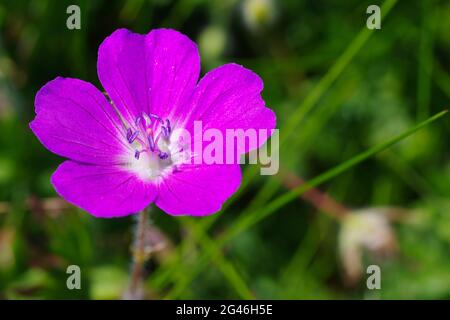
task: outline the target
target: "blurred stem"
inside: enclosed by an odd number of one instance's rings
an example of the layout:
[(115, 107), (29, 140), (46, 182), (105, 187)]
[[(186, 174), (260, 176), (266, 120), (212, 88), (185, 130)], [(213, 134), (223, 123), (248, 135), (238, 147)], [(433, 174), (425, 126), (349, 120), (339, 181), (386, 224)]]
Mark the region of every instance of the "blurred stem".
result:
[(146, 247), (146, 243), (145, 239), (148, 221), (149, 209), (145, 209), (139, 214), (138, 219), (137, 225), (135, 229), (134, 240), (132, 251), (133, 258), (132, 265), (129, 288), (124, 296), (125, 299), (136, 300), (142, 300), (144, 297), (143, 283), (144, 277), (144, 267), (149, 255)]
[(429, 117), (430, 111), (431, 77), (433, 66), (433, 54), (434, 36), (437, 25), (436, 20), (437, 22), (434, 6), (434, 1), (430, 0), (422, 1), (422, 10), (423, 10), (421, 31), (420, 36), (420, 44), (418, 52), (418, 78), (417, 101), (417, 119), (420, 121)]
[[(327, 193), (323, 192), (316, 188), (310, 188), (309, 190), (300, 195), (302, 198), (311, 204), (319, 210), (338, 220), (342, 220), (348, 213), (348, 209), (342, 204), (337, 201), (329, 195)], [(297, 188), (306, 183), (303, 179), (291, 173), (284, 172), (282, 175), (283, 182), (288, 188), (293, 189)]]

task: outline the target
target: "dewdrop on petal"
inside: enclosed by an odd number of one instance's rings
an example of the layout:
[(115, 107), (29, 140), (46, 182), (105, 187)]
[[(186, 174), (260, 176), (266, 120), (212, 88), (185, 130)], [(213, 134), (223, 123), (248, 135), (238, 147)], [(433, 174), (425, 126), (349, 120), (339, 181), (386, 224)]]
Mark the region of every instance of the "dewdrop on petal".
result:
[(370, 208), (352, 212), (343, 220), (339, 235), (339, 251), (340, 257), (345, 273), (345, 277), (349, 284), (354, 284), (359, 280), (364, 272), (363, 267), (363, 255), (365, 251), (377, 257), (383, 257), (392, 255), (397, 250), (397, 243), (395, 235), (389, 221), (390, 208)]
[(265, 28), (269, 26), (274, 22), (276, 14), (276, 10), (275, 5), (273, 0), (245, 0), (242, 6), (243, 16), (244, 20), (247, 25), (251, 30), (256, 31)]

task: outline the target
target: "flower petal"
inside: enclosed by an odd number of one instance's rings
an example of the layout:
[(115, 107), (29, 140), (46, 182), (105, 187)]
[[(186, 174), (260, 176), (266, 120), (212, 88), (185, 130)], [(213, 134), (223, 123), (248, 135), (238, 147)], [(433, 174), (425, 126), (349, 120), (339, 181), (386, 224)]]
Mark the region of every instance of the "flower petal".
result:
[[(184, 122), (188, 130), (192, 129), (193, 121), (202, 121), (203, 130), (210, 128), (220, 129), (225, 135), (225, 129), (267, 129), (267, 138), (271, 135), (276, 123), (276, 117), (274, 112), (270, 109), (265, 107), (265, 103), (260, 95), (263, 88), (263, 83), (259, 76), (250, 70), (236, 64), (226, 64), (211, 71), (206, 74), (199, 83), (193, 96), (191, 102), (187, 105), (185, 110), (186, 114)], [(241, 152), (245, 153), (250, 151), (255, 148), (249, 148), (246, 145)], [(261, 146), (267, 139), (258, 139), (257, 147)]]
[(184, 167), (168, 176), (160, 183), (159, 188), (158, 196), (154, 203), (160, 208), (171, 215), (185, 215), (202, 216), (212, 214), (220, 210), (222, 205), (239, 187), (241, 180), (241, 171), (239, 165), (185, 165)]
[(125, 171), (120, 167), (88, 165), (82, 164), (69, 160), (62, 163), (54, 173), (51, 179), (52, 183), (58, 194), (71, 203), (85, 210), (96, 217), (107, 218), (124, 216), (138, 212), (146, 208), (156, 198), (156, 187), (151, 184), (145, 183), (133, 174)]
[(97, 69), (99, 78), (103, 86), (125, 119), (132, 121), (142, 112), (153, 113), (164, 118), (179, 107), (192, 93), (198, 80), (200, 69), (200, 60), (196, 44), (186, 36), (174, 30), (166, 29), (156, 29), (145, 35), (136, 34), (124, 29), (119, 29), (104, 40), (99, 49)]
[(100, 91), (91, 84), (77, 79), (65, 78), (58, 77), (48, 83), (40, 89), (35, 98), (35, 104), (36, 118), (29, 124), (32, 130), (44, 146), (54, 153), (80, 162), (102, 164), (120, 163), (120, 156), (128, 146), (124, 141), (123, 134), (119, 128), (120, 122), (114, 110)]

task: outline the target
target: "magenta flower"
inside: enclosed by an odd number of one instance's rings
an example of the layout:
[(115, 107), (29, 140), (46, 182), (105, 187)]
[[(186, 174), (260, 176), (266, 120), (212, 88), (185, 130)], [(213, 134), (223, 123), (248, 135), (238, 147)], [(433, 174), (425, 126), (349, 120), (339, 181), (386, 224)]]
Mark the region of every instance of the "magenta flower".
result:
[[(179, 128), (193, 133), (194, 121), (202, 121), (203, 129), (215, 128), (223, 132), (227, 129), (273, 129), (275, 125), (275, 114), (265, 106), (260, 94), (264, 84), (255, 73), (236, 64), (226, 64), (207, 73), (199, 82), (200, 60), (196, 44), (179, 32), (167, 29), (156, 29), (145, 35), (136, 34), (120, 28), (104, 40), (99, 49), (97, 68), (99, 79), (107, 94), (103, 93), (91, 84), (77, 79), (59, 77), (49, 82), (38, 91), (35, 100), (36, 117), (30, 124), (31, 129), (45, 147), (57, 154), (68, 159), (59, 166), (52, 176), (51, 181), (57, 192), (68, 201), (97, 217), (118, 217), (138, 212), (153, 202), (164, 211), (173, 215), (207, 215), (219, 211), (222, 205), (239, 187), (241, 178), (240, 164), (222, 164), (188, 163), (181, 158), (195, 156), (191, 149), (184, 151), (182, 137), (174, 133)], [(237, 152), (242, 153), (251, 151), (251, 147), (247, 146)], [(261, 138), (256, 147), (261, 146), (266, 140)]]

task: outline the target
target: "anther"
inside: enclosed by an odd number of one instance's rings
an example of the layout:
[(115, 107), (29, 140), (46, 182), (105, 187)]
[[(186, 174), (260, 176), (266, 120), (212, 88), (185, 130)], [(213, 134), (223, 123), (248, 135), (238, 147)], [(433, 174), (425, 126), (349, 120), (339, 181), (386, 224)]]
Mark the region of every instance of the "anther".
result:
[(151, 119), (147, 114), (148, 113), (143, 112), (142, 116), (145, 121), (145, 125), (146, 127), (152, 124), (152, 120)]
[(164, 122), (158, 115), (151, 113), (150, 112), (149, 117), (157, 120), (162, 124), (164, 124)]
[(152, 152), (155, 150), (155, 141), (154, 143), (153, 138), (150, 134), (150, 136), (148, 136), (149, 147)]
[(161, 126), (161, 127), (163, 134), (164, 137), (167, 138), (169, 137), (169, 132), (168, 128), (164, 127), (166, 126)]
[(138, 116), (135, 121), (135, 124), (137, 127), (142, 119), (142, 117), (140, 116)]
[(132, 144), (138, 135), (140, 133), (137, 131), (133, 132), (131, 128), (128, 128), (127, 131), (127, 139), (130, 144)]
[(168, 153), (164, 152), (160, 152), (158, 156), (159, 156), (160, 159), (164, 160), (168, 158)]
[(166, 119), (166, 127), (168, 131), (169, 135), (171, 132), (171, 125), (169, 119)]
[(136, 126), (138, 126), (143, 120), (144, 122), (144, 127), (148, 127), (152, 122), (151, 118), (144, 112), (142, 112), (141, 115), (138, 116), (135, 121)]

